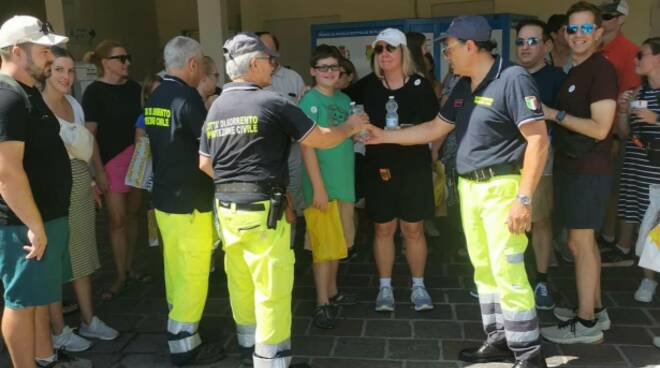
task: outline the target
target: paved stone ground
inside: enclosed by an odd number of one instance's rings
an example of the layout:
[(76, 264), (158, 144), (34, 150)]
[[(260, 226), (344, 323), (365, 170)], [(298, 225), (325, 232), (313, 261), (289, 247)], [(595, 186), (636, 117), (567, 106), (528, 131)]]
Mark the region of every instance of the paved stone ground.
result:
[[(294, 296), (293, 348), (296, 361), (306, 361), (316, 368), (372, 368), (510, 367), (511, 364), (464, 365), (456, 360), (459, 349), (479, 343), (484, 337), (481, 327), (478, 306), (467, 290), (472, 285), (470, 268), (466, 260), (454, 257), (451, 238), (429, 238), (430, 253), (425, 281), (436, 305), (433, 311), (415, 313), (409, 303), (409, 281), (407, 267), (403, 258), (397, 257), (393, 280), (397, 304), (395, 313), (380, 314), (373, 311), (378, 282), (369, 247), (363, 246), (361, 256), (340, 268), (340, 287), (359, 296), (360, 304), (340, 310), (338, 326), (333, 330), (320, 330), (311, 325), (311, 315), (314, 305), (314, 291), (310, 265), (310, 256), (303, 251), (298, 252)], [(115, 301), (108, 303), (100, 301), (98, 295), (112, 280), (112, 262), (103, 217), (99, 229), (103, 269), (97, 273), (94, 285), (96, 289), (96, 311), (99, 316), (122, 333), (118, 340), (111, 342), (97, 342), (91, 350), (80, 355), (93, 360), (96, 367), (169, 367), (165, 331), (166, 307), (162, 277), (161, 248), (140, 247), (137, 264), (155, 277), (150, 284), (133, 285)], [(543, 348), (551, 367), (660, 367), (660, 350), (651, 345), (652, 335), (660, 335), (660, 297), (649, 304), (636, 303), (632, 297), (641, 277), (639, 268), (603, 269), (604, 302), (614, 323), (603, 344), (563, 346), (545, 343)], [(220, 254), (217, 270), (211, 275), (209, 297), (200, 329), (204, 340), (218, 339), (224, 342), (229, 354), (227, 360), (209, 367), (239, 367), (224, 273), (221, 267)], [(550, 270), (551, 280), (557, 289), (558, 297), (568, 303), (576, 298), (572, 266), (561, 265)], [(540, 312), (543, 324), (555, 323), (551, 312)], [(9, 367), (7, 353), (0, 353), (0, 367)], [(77, 325), (78, 314), (67, 316), (70, 325)]]

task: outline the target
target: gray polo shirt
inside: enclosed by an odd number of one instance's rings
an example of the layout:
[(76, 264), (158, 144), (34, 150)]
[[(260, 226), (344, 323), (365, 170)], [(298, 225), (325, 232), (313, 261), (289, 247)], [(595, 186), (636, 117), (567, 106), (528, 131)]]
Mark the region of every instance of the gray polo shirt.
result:
[(455, 124), (458, 143), (457, 162), (457, 170), (459, 174), (464, 174), (480, 169), (502, 164), (520, 164), (526, 143), (519, 130), (522, 125), (538, 120), (543, 120), (544, 116), (541, 105), (541, 99), (534, 79), (524, 68), (509, 63), (498, 56), (487, 75), (478, 87), (472, 92), (470, 79), (466, 77), (461, 78), (453, 90), (448, 100), (440, 110), (439, 117), (447, 122)]
[(302, 92), (305, 86), (303, 79), (297, 72), (288, 68), (279, 65), (278, 68), (272, 77), (272, 85), (265, 88), (265, 90), (271, 90), (287, 98), (293, 103), (297, 104), (302, 96)]

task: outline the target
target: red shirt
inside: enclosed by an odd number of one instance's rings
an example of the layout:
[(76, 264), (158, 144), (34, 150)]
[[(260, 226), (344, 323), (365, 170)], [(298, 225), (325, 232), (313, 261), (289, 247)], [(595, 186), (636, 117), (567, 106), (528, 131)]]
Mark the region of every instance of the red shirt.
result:
[(616, 71), (618, 83), (618, 92), (619, 94), (625, 91), (634, 89), (640, 85), (640, 78), (635, 72), (635, 60), (636, 54), (639, 50), (638, 46), (633, 43), (624, 37), (620, 32), (613, 40), (602, 48), (601, 52), (614, 66)]

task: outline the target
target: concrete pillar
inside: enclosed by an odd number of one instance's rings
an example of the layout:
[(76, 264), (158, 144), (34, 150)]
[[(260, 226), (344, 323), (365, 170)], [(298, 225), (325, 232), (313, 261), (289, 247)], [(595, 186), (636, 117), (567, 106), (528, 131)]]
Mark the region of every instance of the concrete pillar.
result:
[(55, 32), (61, 34), (65, 34), (67, 33), (64, 15), (64, 10), (62, 0), (45, 0), (46, 19), (52, 26)]
[(199, 27), (199, 35), (204, 54), (209, 56), (214, 59), (218, 68), (220, 76), (219, 84), (223, 85), (226, 81), (224, 70), (224, 58), (222, 52), (222, 46), (225, 40), (229, 37), (228, 30), (228, 7), (227, 0), (197, 0), (198, 17)]

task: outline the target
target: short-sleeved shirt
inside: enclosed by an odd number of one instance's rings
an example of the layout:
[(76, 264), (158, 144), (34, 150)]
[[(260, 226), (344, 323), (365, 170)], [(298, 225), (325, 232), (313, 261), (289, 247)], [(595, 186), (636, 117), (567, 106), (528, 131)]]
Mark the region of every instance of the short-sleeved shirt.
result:
[(102, 162), (105, 164), (134, 143), (135, 129), (135, 123), (138, 116), (142, 113), (141, 100), (141, 87), (136, 81), (128, 80), (122, 84), (116, 85), (110, 84), (97, 80), (90, 84), (86, 89), (83, 96), (82, 104), (87, 122), (97, 122), (96, 139), (98, 143)]
[(142, 112), (137, 118), (135, 124), (135, 128), (138, 129), (146, 129), (145, 124), (144, 118), (144, 114)]
[[(572, 68), (560, 89), (556, 103), (556, 108), (561, 111), (565, 111), (570, 115), (580, 118), (591, 119), (591, 104), (603, 100), (616, 100), (618, 93), (616, 72), (613, 65), (600, 53), (595, 53), (580, 64)], [(595, 144), (592, 150), (579, 158), (573, 158), (561, 152), (561, 135), (555, 134), (552, 141), (555, 146), (555, 170), (569, 174), (611, 174), (612, 166), (612, 137), (609, 133), (607, 138)], [(569, 130), (559, 125), (554, 125), (553, 130), (564, 130), (565, 135), (580, 134)]]
[[(398, 106), (399, 125), (403, 128), (433, 120), (437, 114), (439, 103), (431, 85), (426, 79), (417, 74), (410, 76), (404, 86), (396, 90), (390, 90), (384, 86), (382, 80), (372, 72), (347, 89), (347, 93), (357, 104), (363, 104), (371, 123), (384, 129), (386, 111), (385, 106), (390, 96), (394, 96)], [(369, 171), (382, 168), (391, 168), (398, 172), (405, 172), (409, 170), (430, 169), (431, 165), (430, 149), (427, 144), (406, 146), (393, 144), (382, 144), (378, 145), (368, 145), (366, 150), (365, 163)]]
[(633, 43), (624, 37), (620, 32), (611, 42), (604, 46), (601, 50), (602, 55), (610, 61), (615, 68), (618, 84), (618, 92), (619, 94), (625, 91), (634, 89), (640, 85), (641, 81), (639, 76), (635, 71), (635, 60), (636, 54), (639, 50), (638, 46)]
[[(60, 126), (57, 119), (45, 103), (38, 89), (19, 83), (27, 94), (32, 107), (28, 113), (23, 97), (15, 91), (0, 88), (0, 142), (15, 141), (24, 142), (23, 168), (27, 176), (35, 203), (44, 221), (49, 221), (68, 215), (72, 182), (70, 161), (64, 145), (59, 135)], [(23, 224), (4, 199), (0, 197), (0, 225), (19, 225)]]
[(197, 90), (176, 77), (165, 75), (162, 82), (153, 93), (145, 105), (144, 112), (145, 125), (152, 153), (154, 178), (152, 200), (155, 208), (164, 212), (179, 214), (191, 213), (195, 210), (202, 212), (212, 211), (213, 193), (212, 180), (199, 169), (199, 160), (198, 151), (201, 128), (206, 117), (206, 110), (202, 99)]
[[(553, 108), (555, 107), (556, 98), (562, 83), (566, 76), (562, 69), (548, 64), (532, 74), (539, 90), (541, 101), (546, 105)], [(545, 168), (543, 174), (547, 176), (552, 175), (554, 159), (552, 149), (549, 149)]]
[(302, 77), (295, 71), (284, 66), (279, 66), (272, 77), (272, 84), (263, 89), (273, 91), (288, 99), (297, 105), (302, 96), (301, 94), (305, 87)]
[[(354, 162), (355, 158), (352, 139), (348, 138), (336, 146), (325, 149), (315, 149), (320, 172), (327, 193), (330, 200), (336, 199), (341, 201), (350, 202), (355, 202), (355, 181)], [(308, 117), (322, 127), (334, 127), (343, 124), (347, 119), (350, 113), (350, 98), (342, 92), (337, 92), (332, 96), (326, 96), (315, 88), (306, 93), (300, 102), (300, 107)], [(310, 205), (313, 201), (313, 187), (305, 167), (303, 167), (302, 180), (302, 191), (306, 205)]]
[[(242, 183), (268, 184), (287, 187), (289, 178), (287, 162), (292, 139), (302, 141), (317, 126), (299, 108), (288, 99), (270, 91), (266, 91), (251, 83), (230, 83), (224, 86), (222, 95), (217, 98), (212, 105), (203, 128), (198, 153), (212, 158), (215, 184)], [(240, 195), (215, 192), (218, 199), (246, 203), (267, 199), (263, 194)]]
[(447, 122), (456, 124), (456, 131), (458, 144), (457, 159), (457, 173), (464, 174), (480, 169), (502, 164), (521, 164), (526, 142), (519, 130), (524, 124), (544, 119), (538, 88), (531, 75), (521, 66), (511, 64), (497, 56), (485, 78), (473, 92), (470, 79), (466, 77), (461, 78), (447, 101), (440, 110), (439, 117)]

